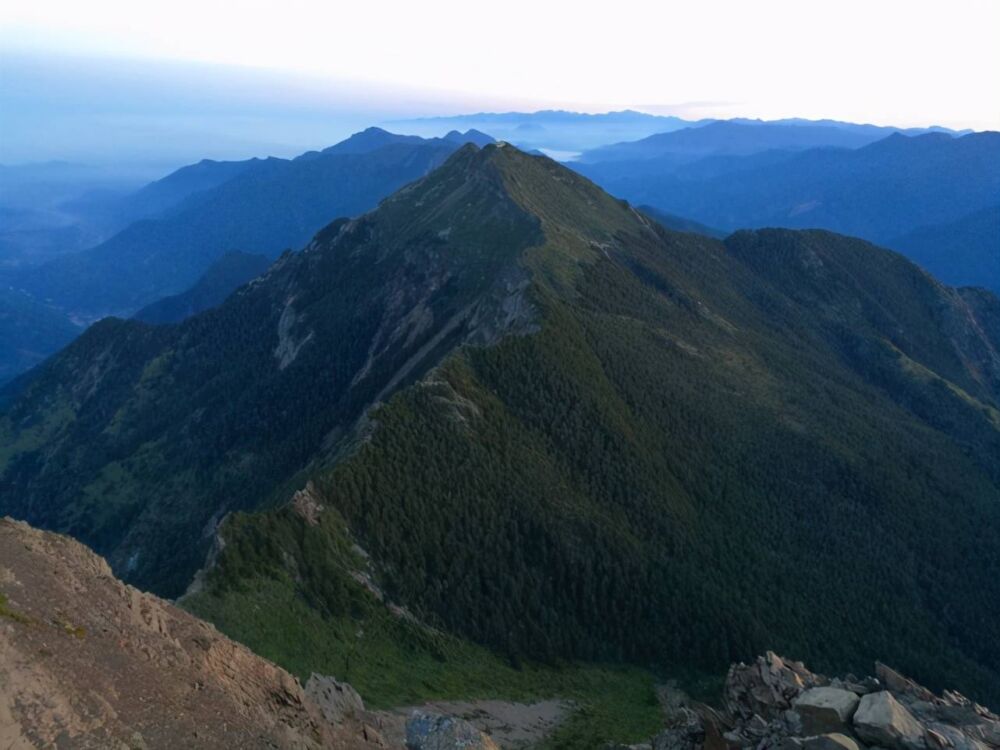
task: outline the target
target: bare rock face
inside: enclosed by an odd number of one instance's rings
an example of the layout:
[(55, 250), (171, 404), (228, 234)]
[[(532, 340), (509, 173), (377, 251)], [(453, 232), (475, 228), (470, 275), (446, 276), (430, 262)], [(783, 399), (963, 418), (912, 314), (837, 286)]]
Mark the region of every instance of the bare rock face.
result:
[(406, 723), (406, 749), (411, 750), (500, 750), (491, 738), (477, 729), (470, 723), (462, 719), (423, 712), (415, 711)]
[(292, 675), (222, 635), (213, 627), (165, 601), (117, 581), (104, 559), (67, 537), (37, 530), (8, 518), (0, 523), (0, 748), (19, 750), (41, 747), (96, 748), (122, 750), (129, 748), (371, 748), (380, 746), (378, 735), (350, 717), (333, 724)]
[(292, 502), (292, 509), (311, 526), (317, 526), (323, 510), (323, 505), (319, 502), (315, 488), (310, 481), (306, 487), (298, 491), (293, 495)]
[(859, 737), (870, 745), (875, 745), (895, 750), (921, 750), (925, 749), (924, 728), (904, 706), (888, 691), (880, 691), (863, 697), (854, 716), (854, 727)]
[(365, 713), (364, 703), (360, 695), (350, 684), (339, 681), (332, 677), (313, 673), (307, 682), (305, 688), (306, 695), (319, 707), (325, 719), (332, 724), (341, 724), (351, 720), (364, 717)]

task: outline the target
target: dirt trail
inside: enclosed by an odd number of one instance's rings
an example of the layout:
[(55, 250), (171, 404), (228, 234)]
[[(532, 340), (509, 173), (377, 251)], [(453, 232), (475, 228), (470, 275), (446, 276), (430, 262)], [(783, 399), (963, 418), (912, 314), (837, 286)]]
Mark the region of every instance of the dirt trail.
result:
[(518, 750), (536, 745), (561, 725), (574, 710), (572, 702), (554, 699), (527, 704), (494, 700), (466, 701), (438, 701), (378, 713), (382, 733), (390, 743), (402, 742), (405, 719), (415, 710), (455, 716), (464, 719), (488, 735), (504, 750)]

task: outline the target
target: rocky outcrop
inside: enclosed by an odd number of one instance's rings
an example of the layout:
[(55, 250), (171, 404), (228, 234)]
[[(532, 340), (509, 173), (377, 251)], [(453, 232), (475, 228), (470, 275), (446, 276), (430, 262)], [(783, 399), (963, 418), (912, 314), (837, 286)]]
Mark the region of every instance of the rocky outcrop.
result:
[(360, 695), (350, 684), (336, 680), (335, 678), (314, 673), (310, 677), (305, 686), (306, 695), (319, 707), (325, 719), (332, 724), (340, 724), (353, 719), (363, 718), (365, 711), (364, 703)]
[(784, 659), (772, 652), (768, 652), (749, 665), (740, 663), (731, 666), (727, 675), (724, 706), (732, 716), (748, 719), (756, 715), (769, 720), (777, 717), (791, 708), (792, 701), (808, 688), (826, 684), (824, 680), (806, 669), (803, 663)]
[(859, 696), (850, 690), (833, 687), (816, 687), (805, 691), (793, 701), (793, 708), (801, 719), (803, 731), (809, 734), (821, 734), (831, 732), (841, 732), (850, 726), (850, 722), (859, 704)]
[(0, 519), (0, 747), (13, 750), (43, 747), (134, 749), (143, 748), (376, 748), (385, 746), (377, 731), (348, 709), (354, 702), (364, 710), (353, 690), (327, 678), (312, 678), (308, 691), (289, 673), (219, 633), (214, 627), (154, 596), (117, 581), (104, 559), (67, 537), (37, 530), (11, 519)]
[(732, 665), (725, 681), (722, 713), (692, 701), (667, 713), (667, 728), (647, 743), (630, 747), (645, 750), (878, 750), (1000, 750), (1000, 716), (955, 692), (947, 691), (939, 696), (881, 663), (876, 664), (875, 676), (860, 679), (850, 674), (841, 680), (810, 672), (801, 662), (788, 660), (770, 652), (749, 664)]
[(311, 526), (317, 526), (324, 508), (319, 499), (314, 485), (311, 481), (307, 483), (306, 487), (294, 493), (291, 503), (291, 507), (295, 513), (302, 517), (305, 522)]

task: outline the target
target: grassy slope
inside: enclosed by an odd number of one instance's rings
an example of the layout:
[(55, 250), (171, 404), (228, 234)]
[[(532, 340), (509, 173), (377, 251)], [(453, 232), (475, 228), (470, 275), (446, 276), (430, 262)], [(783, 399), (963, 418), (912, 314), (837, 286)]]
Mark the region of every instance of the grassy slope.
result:
[[(491, 698), (524, 701), (551, 698), (570, 699), (576, 706), (570, 718), (544, 745), (551, 748), (601, 747), (603, 740), (638, 741), (656, 732), (661, 720), (650, 671), (627, 665), (570, 663), (559, 664), (513, 663), (482, 647), (392, 612), (350, 574), (354, 571), (371, 574), (368, 562), (353, 546), (342, 517), (332, 508), (323, 512), (321, 529), (310, 526), (288, 508), (251, 516), (237, 515), (229, 521), (219, 567), (209, 575), (207, 590), (181, 600), (185, 607), (305, 680), (313, 672), (337, 675), (357, 688), (370, 708), (386, 708), (434, 700)], [(290, 552), (277, 566), (277, 550)], [(311, 588), (320, 585), (327, 597)]]

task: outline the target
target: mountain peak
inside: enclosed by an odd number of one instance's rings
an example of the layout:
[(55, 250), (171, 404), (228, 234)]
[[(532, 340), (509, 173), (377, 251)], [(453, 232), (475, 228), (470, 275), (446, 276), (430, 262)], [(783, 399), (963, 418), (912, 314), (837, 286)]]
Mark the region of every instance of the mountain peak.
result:
[(478, 146), (484, 146), (495, 142), (494, 137), (475, 129), (468, 129), (464, 134), (455, 128), (443, 136), (443, 140), (456, 143), (473, 143)]
[(462, 146), (436, 171), (385, 202), (382, 206), (413, 203), (414, 213), (434, 217), (441, 211), (457, 209), (460, 214), (475, 210), (466, 216), (472, 225), (513, 209), (529, 219), (540, 233), (539, 242), (550, 247), (557, 245), (564, 251), (573, 246), (572, 256), (579, 258), (591, 252), (584, 252), (585, 247), (600, 245), (609, 241), (608, 230), (635, 232), (644, 231), (644, 224), (627, 204), (612, 197), (581, 175), (545, 156), (528, 154), (501, 140), (479, 148), (470, 142)]
[(405, 135), (393, 133), (378, 127), (371, 126), (322, 151), (323, 154), (352, 154), (369, 152), (387, 145), (402, 143), (417, 144), (427, 142), (423, 138), (413, 135)]

